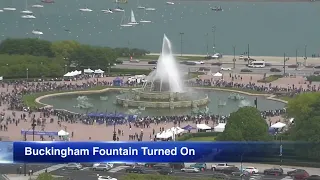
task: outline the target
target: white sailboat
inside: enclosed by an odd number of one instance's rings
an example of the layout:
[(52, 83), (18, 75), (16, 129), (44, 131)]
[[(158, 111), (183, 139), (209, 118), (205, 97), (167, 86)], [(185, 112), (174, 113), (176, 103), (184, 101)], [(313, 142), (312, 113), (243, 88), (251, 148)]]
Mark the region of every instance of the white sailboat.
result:
[(1, 8), (0, 11), (0, 12), (4, 12)]
[(135, 16), (133, 10), (131, 10), (131, 18), (129, 23), (127, 24), (132, 25), (137, 25), (140, 24), (136, 21)]
[(26, 19), (35, 19), (37, 18), (33, 15), (22, 15), (21, 18)]
[(167, 5), (174, 5), (174, 2), (166, 2)]
[(122, 12), (126, 11), (122, 8), (118, 7), (116, 8), (114, 8), (113, 11), (118, 12)]
[(28, 9), (28, 2), (29, 1), (25, 0), (25, 7), (26, 5), (25, 10), (21, 11), (22, 14), (33, 14), (33, 12), (29, 10)]
[(157, 9), (153, 8), (145, 8), (146, 11), (155, 11)]
[[(145, 20), (142, 19), (138, 22), (143, 23), (151, 23), (153, 21)], [(146, 11), (144, 11), (143, 19), (145, 17)]]
[(137, 0), (137, 8), (140, 9), (145, 9), (145, 6), (143, 6), (139, 5), (139, 0)]
[(42, 32), (38, 30), (34, 30), (33, 29), (32, 34), (39, 35), (43, 35), (43, 32)]
[(105, 13), (112, 14), (114, 12), (110, 9), (106, 9), (108, 10), (100, 10)]
[(39, 4), (35, 4), (35, 5), (30, 6), (33, 8), (43, 8), (44, 6)]
[(87, 8), (80, 8), (79, 11), (84, 12), (92, 12), (94, 10)]
[(3, 10), (8, 11), (16, 11), (16, 8), (8, 7), (4, 8), (3, 9)]
[(129, 23), (125, 24), (124, 22), (125, 18), (125, 13), (124, 11), (121, 21), (120, 26), (123, 27), (131, 27), (134, 25), (131, 24), (127, 24)]

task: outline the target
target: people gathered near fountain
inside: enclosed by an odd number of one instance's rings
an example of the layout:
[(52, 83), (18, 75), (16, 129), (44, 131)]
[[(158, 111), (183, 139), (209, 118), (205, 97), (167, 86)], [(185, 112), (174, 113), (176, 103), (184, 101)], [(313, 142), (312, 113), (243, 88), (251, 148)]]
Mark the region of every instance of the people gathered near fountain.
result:
[[(120, 140), (141, 140), (141, 133), (144, 128), (152, 128), (156, 125), (162, 128), (153, 129), (152, 133), (143, 135), (153, 140), (154, 134), (165, 128), (166, 124), (173, 123), (178, 126), (184, 123), (196, 124), (203, 123), (207, 123), (215, 124), (228, 121), (228, 116), (207, 113), (205, 114), (196, 114), (176, 116), (158, 116), (154, 117), (146, 116), (138, 116), (133, 120), (129, 120), (125, 118), (109, 117), (89, 117), (84, 114), (78, 114), (60, 110), (55, 110), (48, 108), (31, 109), (25, 105), (22, 98), (24, 94), (29, 94), (41, 92), (76, 90), (83, 90), (99, 86), (112, 86), (112, 78), (89, 78), (75, 81), (36, 81), (32, 82), (20, 81), (0, 82), (1, 91), (0, 92), (0, 105), (2, 108), (2, 112), (0, 112), (0, 131), (10, 131), (10, 125), (18, 126), (22, 122), (35, 122), (43, 129), (52, 124), (57, 124), (63, 129), (67, 129), (67, 124), (83, 124), (83, 126), (91, 126), (99, 124), (102, 126), (124, 125), (128, 129), (117, 129), (118, 134), (121, 138), (123, 130), (131, 133), (128, 137), (124, 137)], [(205, 79), (197, 79), (186, 81), (187, 86), (203, 86), (226, 87), (231, 87), (239, 89), (252, 90), (268, 93), (285, 92), (291, 93), (292, 95), (311, 91), (320, 91), (320, 87), (312, 84), (304, 84), (304, 89), (296, 84), (289, 84), (286, 86), (273, 85), (272, 83), (264, 84), (258, 83), (253, 81), (248, 83), (241, 83), (241, 77), (237, 77), (238, 81), (217, 80)], [(276, 110), (262, 111), (261, 114), (270, 124), (269, 118), (279, 116), (285, 113), (285, 109), (278, 109)], [(137, 87), (140, 85), (130, 81), (130, 84), (124, 82), (124, 86), (132, 86)], [(135, 128), (142, 131), (138, 133), (130, 130)], [(20, 115), (16, 115), (18, 111), (23, 111)], [(79, 132), (71, 132), (72, 135)], [(38, 115), (34, 115), (39, 111)]]

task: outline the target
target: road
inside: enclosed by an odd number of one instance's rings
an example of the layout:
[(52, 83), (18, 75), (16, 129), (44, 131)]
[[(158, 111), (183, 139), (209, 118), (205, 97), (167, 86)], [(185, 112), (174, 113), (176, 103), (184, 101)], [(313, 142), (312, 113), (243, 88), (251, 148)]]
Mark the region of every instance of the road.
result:
[[(24, 173), (24, 164), (0, 164), (0, 174), (17, 174), (19, 168), (20, 169), (21, 167), (22, 173), (23, 175)], [(53, 166), (53, 164), (27, 164), (26, 166), (27, 171), (25, 172), (29, 172), (29, 170), (33, 170), (35, 172), (45, 169), (49, 167)]]
[[(221, 66), (222, 67), (216, 66), (212, 66), (210, 62), (209, 65), (206, 61), (206, 64), (200, 65), (191, 65), (179, 64), (179, 68), (181, 72), (194, 72), (199, 70), (199, 68), (210, 68), (211, 72), (216, 72), (221, 71), (221, 67), (228, 68), (232, 68), (231, 72), (236, 73), (241, 73), (241, 69), (249, 69), (253, 72), (250, 73), (257, 74), (283, 74), (283, 70), (283, 66), (279, 64), (272, 64), (272, 66), (263, 68), (248, 68), (245, 63), (240, 63), (236, 64), (235, 69), (233, 69), (233, 63), (226, 63)], [(132, 69), (153, 69), (156, 65), (149, 64), (145, 61), (141, 61), (138, 63), (131, 63), (127, 61), (123, 61), (125, 63), (114, 66), (117, 68)], [(313, 74), (314, 71), (317, 71), (317, 69), (311, 68), (301, 67), (297, 69), (299, 70), (295, 70), (295, 68), (288, 68), (288, 66), (286, 66), (286, 73), (288, 73), (298, 75), (308, 75)], [(270, 72), (270, 68), (276, 68), (282, 71), (282, 72), (274, 73), (276, 72)], [(247, 71), (246, 74), (248, 74)]]

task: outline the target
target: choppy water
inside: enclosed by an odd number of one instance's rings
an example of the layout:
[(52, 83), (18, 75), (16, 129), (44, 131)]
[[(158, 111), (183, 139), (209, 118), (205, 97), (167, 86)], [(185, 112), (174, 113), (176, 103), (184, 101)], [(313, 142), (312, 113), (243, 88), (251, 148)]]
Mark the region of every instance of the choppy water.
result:
[[(233, 54), (232, 45), (236, 46), (237, 55), (247, 50), (247, 44), (250, 43), (250, 53), (257, 55), (281, 55), (285, 52), (290, 56), (294, 56), (298, 47), (300, 56), (304, 55), (304, 46), (307, 45), (307, 54), (318, 53), (320, 44), (316, 37), (320, 31), (320, 26), (316, 18), (320, 16), (320, 2), (309, 3), (305, 2), (294, 2), (290, 3), (270, 2), (266, 3), (260, 2), (212, 2), (176, 1), (175, 5), (166, 5), (164, 0), (140, 0), (139, 5), (156, 8), (156, 11), (145, 12), (137, 9), (137, 0), (129, 0), (128, 4), (121, 5), (126, 11), (127, 18), (133, 8), (137, 20), (143, 19), (153, 21), (154, 23), (139, 25), (133, 28), (120, 28), (122, 13), (104, 14), (99, 10), (116, 7), (112, 0), (97, 0), (93, 1), (79, 0), (58, 0), (52, 4), (44, 4), (44, 8), (27, 8), (35, 13), (36, 19), (29, 20), (20, 18), (20, 11), (25, 9), (25, 0), (0, 0), (0, 8), (9, 7), (15, 7), (18, 11), (8, 11), (0, 12), (0, 40), (9, 37), (36, 37), (30, 31), (38, 29), (44, 33), (40, 38), (51, 40), (73, 39), (85, 43), (115, 47), (127, 46), (147, 49), (153, 52), (159, 52), (161, 48), (161, 42), (164, 32), (173, 43), (176, 53), (180, 53), (180, 37), (179, 32), (184, 32), (183, 39), (183, 53), (206, 53), (208, 43), (208, 49), (212, 52), (213, 42), (212, 26), (216, 25), (216, 50), (226, 54)], [(214, 12), (209, 7), (218, 5), (223, 7), (224, 12)], [(89, 7), (94, 12), (81, 12), (77, 9)], [(41, 4), (38, 0), (28, 0), (28, 5)]]

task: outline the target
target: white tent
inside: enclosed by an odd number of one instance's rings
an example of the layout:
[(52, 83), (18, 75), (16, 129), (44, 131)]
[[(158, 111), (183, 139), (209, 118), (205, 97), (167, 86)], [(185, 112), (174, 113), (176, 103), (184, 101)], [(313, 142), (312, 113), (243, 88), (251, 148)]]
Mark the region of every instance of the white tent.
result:
[(271, 125), (271, 128), (276, 128), (277, 129), (282, 128), (286, 126), (286, 124), (280, 122), (276, 122), (278, 123)]
[(75, 76), (71, 73), (73, 72), (69, 72), (65, 74), (64, 77), (70, 77)]
[(164, 131), (160, 133), (157, 133), (156, 138), (161, 139), (167, 139), (172, 137), (173, 136), (172, 132)]
[(219, 123), (218, 125), (214, 127), (214, 131), (217, 132), (223, 132), (225, 129), (226, 123)]
[(84, 72), (85, 73), (94, 73), (94, 71), (89, 68), (88, 69), (84, 69), (83, 73)]
[(222, 73), (218, 72), (214, 74), (213, 77), (222, 77), (223, 76)]
[(208, 126), (209, 125), (203, 124), (197, 124), (197, 129), (204, 130), (209, 130), (212, 128)]
[(69, 133), (63, 130), (61, 130), (58, 132), (58, 136), (68, 136), (69, 134)]
[(4, 80), (3, 79), (3, 76), (0, 76), (0, 81)]
[(103, 74), (105, 72), (103, 70), (99, 69), (97, 70), (95, 70), (94, 73), (97, 74)]

